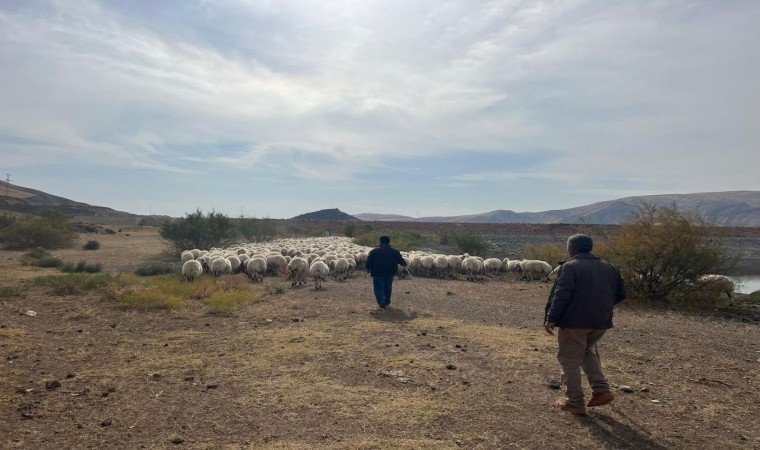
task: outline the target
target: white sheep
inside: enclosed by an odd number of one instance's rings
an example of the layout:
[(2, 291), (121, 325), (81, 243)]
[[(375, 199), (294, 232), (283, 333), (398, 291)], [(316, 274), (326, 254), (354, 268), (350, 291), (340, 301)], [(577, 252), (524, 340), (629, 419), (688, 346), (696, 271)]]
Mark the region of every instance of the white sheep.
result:
[(259, 281), (263, 280), (265, 272), (267, 271), (267, 265), (266, 260), (262, 257), (253, 257), (248, 260), (246, 266), (246, 273), (255, 281)]
[(720, 294), (727, 294), (730, 303), (733, 303), (733, 298), (736, 287), (734, 281), (727, 276), (715, 274), (706, 274), (698, 277), (695, 284), (701, 288), (706, 288), (714, 291)]
[(502, 266), (502, 261), (497, 258), (489, 258), (484, 261), (484, 270), (487, 275), (492, 277), (497, 276)]
[(291, 285), (294, 286), (304, 284), (306, 284), (306, 277), (309, 270), (309, 265), (307, 260), (301, 257), (296, 256), (291, 259), (287, 266), (291, 279)]
[(324, 261), (319, 260), (312, 263), (309, 269), (309, 275), (314, 278), (316, 287), (314, 288), (319, 291), (322, 287), (322, 284), (326, 279), (329, 273), (329, 268)]
[(211, 260), (210, 265), (210, 272), (215, 276), (219, 276), (219, 275), (231, 272), (231, 266), (229, 261), (226, 258), (218, 257)]
[(425, 275), (426, 276), (431, 276), (434, 268), (434, 264), (435, 258), (430, 255), (426, 255), (421, 257), (422, 265), (422, 271)]
[(269, 254), (266, 258), (267, 270), (272, 273), (277, 274), (287, 267), (288, 262), (284, 256), (280, 254), (274, 253), (276, 254)]
[(480, 274), (482, 273), (483, 269), (483, 262), (479, 258), (475, 257), (467, 257), (462, 261), (462, 265), (466, 272), (466, 279), (469, 281), (475, 281)]
[(329, 263), (337, 280), (345, 280), (349, 270), (350, 266), (349, 262), (344, 258), (339, 258)]
[(451, 255), (447, 256), (449, 275), (451, 278), (456, 279), (457, 275), (460, 271), (462, 267), (462, 258), (457, 255)]
[(188, 250), (181, 252), (181, 261), (183, 264), (188, 261), (196, 259), (192, 252)]
[(538, 279), (542, 281), (548, 281), (550, 275), (553, 269), (550, 264), (544, 261), (536, 260), (524, 260), (519, 263), (519, 270), (523, 277), (530, 281), (534, 279)]
[(226, 258), (229, 261), (231, 268), (232, 273), (239, 273), (241, 269), (241, 263), (240, 258), (239, 258), (235, 255), (231, 255)]
[(436, 275), (441, 278), (445, 278), (448, 273), (448, 260), (446, 256), (442, 255), (438, 255), (434, 257), (433, 263), (433, 267)]
[(192, 282), (192, 281), (200, 276), (203, 272), (203, 268), (201, 262), (196, 260), (187, 260), (182, 266), (181, 270), (182, 274), (188, 282)]
[(410, 273), (416, 275), (420, 275), (422, 272), (422, 260), (420, 256), (411, 256), (408, 264)]
[(520, 264), (521, 260), (510, 260), (508, 257), (503, 260), (504, 267), (507, 274), (512, 273), (516, 274), (518, 280), (521, 276)]

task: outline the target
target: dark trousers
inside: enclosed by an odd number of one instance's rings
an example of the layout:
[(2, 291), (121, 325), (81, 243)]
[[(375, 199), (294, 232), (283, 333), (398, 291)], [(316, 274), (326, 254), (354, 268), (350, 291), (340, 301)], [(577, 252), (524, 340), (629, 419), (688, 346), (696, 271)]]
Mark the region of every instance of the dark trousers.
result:
[(373, 278), (373, 282), (374, 294), (379, 306), (385, 306), (389, 305), (391, 301), (392, 285), (394, 279), (394, 275), (375, 275)]

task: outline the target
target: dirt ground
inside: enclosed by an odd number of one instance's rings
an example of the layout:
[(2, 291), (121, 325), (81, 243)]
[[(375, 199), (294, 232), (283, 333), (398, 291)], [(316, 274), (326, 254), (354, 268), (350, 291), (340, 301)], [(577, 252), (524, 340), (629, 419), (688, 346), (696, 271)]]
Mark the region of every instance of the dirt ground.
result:
[[(591, 410), (587, 417), (574, 417), (550, 406), (562, 394), (548, 385), (559, 378), (555, 342), (540, 326), (549, 285), (498, 278), (476, 283), (419, 278), (395, 281), (392, 309), (380, 311), (372, 299), (370, 278), (359, 274), (343, 282), (328, 280), (325, 291), (315, 291), (312, 284), (295, 289), (283, 278), (269, 278), (255, 287), (255, 299), (232, 317), (210, 314), (200, 301), (170, 310), (140, 310), (104, 300), (98, 295), (55, 297), (37, 288), (0, 298), (0, 448), (140, 448), (427, 449), (472, 448), (581, 449), (760, 448), (760, 356), (759, 325), (752, 316), (660, 312), (623, 305), (616, 310), (615, 327), (603, 339), (598, 349), (617, 398), (611, 405)], [(106, 272), (125, 272), (160, 256), (164, 246), (154, 231), (144, 230), (108, 236), (82, 235), (82, 243), (92, 238), (101, 241), (100, 251), (67, 250), (53, 253), (67, 261), (101, 262)], [(0, 251), (0, 288), (17, 286), (23, 281), (56, 270), (19, 266), (20, 252)], [(621, 392), (622, 385), (631, 386), (633, 393)]]

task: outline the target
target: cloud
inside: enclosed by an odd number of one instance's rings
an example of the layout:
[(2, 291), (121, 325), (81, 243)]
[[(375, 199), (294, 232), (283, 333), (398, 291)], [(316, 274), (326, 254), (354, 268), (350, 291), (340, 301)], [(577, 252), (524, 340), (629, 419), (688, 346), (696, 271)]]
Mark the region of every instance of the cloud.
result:
[[(425, 194), (399, 200), (407, 211), (442, 203), (434, 196), (514, 183), (539, 183), (547, 199), (576, 195), (579, 203), (613, 195), (759, 188), (752, 164), (760, 136), (755, 120), (760, 114), (760, 59), (753, 58), (760, 7), (751, 1), (693, 2), (514, 1), (328, 2), (286, 0), (274, 2), (224, 1), (8, 2), (0, 6), (0, 63), (11, 70), (0, 71), (0, 158), (11, 168), (88, 162), (103, 167), (146, 169), (203, 177), (224, 173), (229, 184), (253, 177), (278, 183), (309, 182), (312, 190), (331, 192), (339, 181), (352, 184), (360, 197), (388, 181)], [(535, 197), (506, 198), (463, 194), (460, 207), (447, 200), (452, 209), (518, 209), (552, 202)]]

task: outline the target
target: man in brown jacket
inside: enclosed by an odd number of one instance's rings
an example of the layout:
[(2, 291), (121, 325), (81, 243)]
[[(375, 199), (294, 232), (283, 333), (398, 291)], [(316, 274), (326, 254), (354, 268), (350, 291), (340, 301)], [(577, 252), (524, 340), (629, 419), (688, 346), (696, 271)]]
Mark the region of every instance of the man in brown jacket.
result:
[[(547, 303), (544, 327), (546, 332), (553, 335), (554, 328), (558, 326), (558, 360), (562, 369), (562, 380), (566, 385), (567, 399), (560, 399), (556, 405), (563, 410), (580, 415), (586, 414), (585, 407), (601, 406), (609, 403), (615, 398), (603, 373), (596, 345), (608, 328), (612, 328), (613, 306), (625, 298), (624, 284), (619, 271), (616, 267), (592, 254), (593, 242), (590, 236), (577, 234), (569, 237), (567, 247), (570, 259), (561, 266)], [(593, 392), (591, 400), (584, 406), (584, 395), (582, 387), (581, 367), (585, 373)]]

